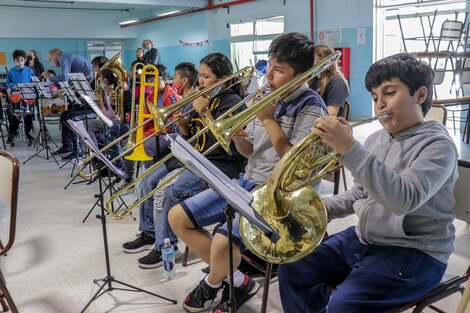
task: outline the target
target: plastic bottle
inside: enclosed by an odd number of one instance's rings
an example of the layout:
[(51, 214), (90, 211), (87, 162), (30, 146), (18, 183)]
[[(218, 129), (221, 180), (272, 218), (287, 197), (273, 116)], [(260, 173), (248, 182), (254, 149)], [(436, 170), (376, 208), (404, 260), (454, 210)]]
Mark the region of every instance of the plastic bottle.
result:
[(172, 244), (171, 243), (169, 238), (165, 238), (164, 240), (164, 244), (162, 248), (163, 273), (163, 279), (166, 280), (170, 280), (176, 278), (175, 261), (174, 248)]

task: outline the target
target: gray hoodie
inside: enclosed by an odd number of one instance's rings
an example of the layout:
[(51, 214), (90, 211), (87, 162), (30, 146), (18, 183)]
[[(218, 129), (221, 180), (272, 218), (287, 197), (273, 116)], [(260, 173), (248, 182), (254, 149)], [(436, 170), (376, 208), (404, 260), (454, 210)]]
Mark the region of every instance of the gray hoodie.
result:
[(345, 193), (324, 199), (330, 218), (337, 218), (356, 213), (360, 219), (355, 232), (364, 243), (414, 248), (424, 252), (445, 264), (453, 250), (455, 231), (453, 224), (454, 189), (458, 176), (458, 153), (454, 143), (444, 126), (434, 121), (429, 121), (408, 129), (393, 137), (384, 129), (377, 131), (368, 138), (363, 146), (357, 141), (340, 162), (351, 172), (354, 179), (354, 186)]

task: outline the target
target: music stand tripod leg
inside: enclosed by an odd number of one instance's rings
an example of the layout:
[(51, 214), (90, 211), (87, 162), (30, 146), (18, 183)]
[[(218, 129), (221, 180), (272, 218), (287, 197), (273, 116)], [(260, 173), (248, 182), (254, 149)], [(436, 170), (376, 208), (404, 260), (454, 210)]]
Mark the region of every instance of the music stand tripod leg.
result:
[[(92, 297), (89, 301), (81, 311), (81, 313), (85, 312), (86, 310), (92, 302), (105, 293), (109, 291), (116, 290), (138, 292), (143, 292), (148, 294), (173, 303), (173, 304), (177, 304), (177, 301), (148, 291), (143, 289), (123, 282), (115, 279), (111, 274), (108, 241), (107, 235), (106, 220), (106, 215), (104, 211), (104, 201), (103, 196), (105, 192), (103, 189), (103, 184), (101, 175), (100, 170), (98, 170), (99, 192), (99, 196), (98, 198), (101, 210), (100, 215), (97, 215), (101, 222), (102, 228), (102, 232), (104, 248), (106, 269), (106, 276), (103, 280), (102, 284), (96, 293)], [(120, 284), (131, 289), (117, 288), (113, 287), (113, 283)], [(108, 287), (105, 289), (103, 288)]]

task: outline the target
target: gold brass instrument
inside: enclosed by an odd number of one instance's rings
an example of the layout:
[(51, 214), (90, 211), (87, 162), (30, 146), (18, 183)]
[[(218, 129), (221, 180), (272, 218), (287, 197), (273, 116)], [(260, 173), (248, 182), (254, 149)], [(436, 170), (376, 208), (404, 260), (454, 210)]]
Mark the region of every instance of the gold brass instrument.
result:
[[(134, 129), (136, 120), (136, 113), (138, 114), (140, 107), (140, 96), (139, 98), (139, 102), (137, 105), (135, 100), (136, 98), (136, 91), (137, 71), (137, 67), (140, 66), (143, 68), (145, 64), (141, 62), (136, 62), (133, 67), (131, 72), (133, 77), (132, 82), (132, 88), (131, 111), (129, 123), (129, 129)], [(132, 145), (136, 143), (135, 137), (135, 133), (129, 134), (129, 138), (126, 144), (123, 148), (123, 150), (127, 150), (131, 149)]]
[[(311, 133), (289, 150), (274, 167), (266, 184), (258, 186), (253, 192), (254, 199), (251, 205), (280, 235), (279, 241), (275, 244), (260, 231), (248, 222), (244, 217), (240, 216), (239, 225), (241, 237), (247, 248), (256, 255), (267, 262), (279, 264), (297, 261), (312, 252), (320, 243), (326, 231), (327, 225), (327, 214), (325, 206), (319, 194), (309, 184), (322, 178), (340, 168), (339, 159), (343, 156), (335, 151), (331, 151), (330, 147), (319, 137)], [(353, 127), (379, 119), (389, 118), (389, 114), (375, 117), (350, 125)]]
[[(142, 139), (144, 135), (143, 126), (152, 122), (151, 118), (143, 122), (143, 115), (137, 127), (132, 128), (126, 133), (122, 135), (104, 147), (99, 150), (102, 154), (111, 147), (128, 137), (128, 141), (126, 145), (126, 149), (110, 161), (114, 162), (132, 151), (133, 153), (132, 158), (142, 161), (153, 159), (145, 153), (143, 143), (152, 136)], [(95, 156), (93, 155), (80, 162), (77, 166), (77, 172), (79, 176), (85, 179), (89, 179), (97, 174), (97, 169), (88, 174), (87, 174), (82, 171)], [(148, 75), (158, 75), (158, 71), (156, 67), (152, 65), (148, 65)], [(152, 83), (146, 83), (156, 90), (158, 90), (158, 78)], [(140, 101), (144, 104), (145, 98), (145, 92), (141, 91)], [(135, 133), (140, 130), (142, 131), (139, 135), (141, 140), (136, 143), (136, 137)], [(146, 81), (147, 72), (141, 76), (141, 80)], [(156, 106), (156, 96), (154, 100)], [(138, 106), (142, 109), (143, 111), (143, 106)], [(149, 117), (152, 117), (148, 114)]]
[[(117, 53), (100, 68), (100, 72), (103, 69), (108, 69), (112, 71), (116, 75), (118, 79), (118, 83), (114, 90), (113, 97), (114, 102), (116, 109), (120, 117), (121, 123), (123, 123), (125, 118), (124, 103), (124, 91), (120, 84), (122, 82), (127, 82), (128, 78), (127, 71), (122, 62), (122, 55), (124, 50), (122, 50)], [(101, 80), (95, 79), (96, 84), (101, 83)], [(101, 88), (101, 85), (97, 86)]]
[(248, 66), (233, 74), (224, 78), (220, 80), (216, 83), (210, 86), (198, 91), (194, 91), (181, 100), (174, 104), (170, 106), (162, 107), (158, 107), (154, 112), (154, 119), (160, 130), (164, 132), (166, 129), (165, 125), (170, 116), (181, 109), (187, 104), (192, 102), (196, 99), (201, 95), (201, 90), (205, 94), (210, 94), (215, 91), (221, 86), (234, 80), (235, 80), (237, 84), (240, 80), (249, 78), (254, 74), (254, 69), (252, 66)]
[[(159, 73), (157, 67), (149, 63), (142, 68), (140, 88), (138, 119), (137, 125), (143, 125), (145, 121), (152, 121), (151, 114), (145, 112), (145, 104), (149, 107), (153, 106), (157, 106), (158, 95)], [(148, 161), (154, 159), (146, 153), (143, 144), (136, 145), (136, 141), (142, 142), (145, 137), (144, 128), (139, 126), (136, 133), (129, 134), (128, 142), (126, 145), (127, 151), (132, 144), (134, 148), (131, 154), (125, 156), (126, 160), (141, 161)], [(150, 87), (153, 91), (153, 103), (146, 103), (145, 87)], [(147, 81), (147, 77), (152, 76), (154, 77), (153, 81)], [(157, 125), (155, 123), (155, 133), (158, 133)]]
[(213, 134), (224, 149), (230, 154), (230, 141), (232, 137), (237, 131), (248, 123), (255, 115), (259, 110), (272, 103), (276, 103), (290, 93), (295, 86), (304, 81), (310, 79), (319, 74), (332, 65), (338, 60), (342, 53), (338, 51), (324, 58), (308, 70), (297, 76), (292, 80), (265, 97), (264, 99), (249, 107), (238, 115), (222, 120), (218, 119), (217, 121), (209, 119), (205, 117), (205, 121)]
[[(134, 203), (125, 210), (117, 214), (113, 211), (111, 206), (113, 201), (135, 186), (138, 182), (147, 176), (159, 166), (163, 164), (174, 155), (169, 154), (150, 167), (140, 176), (134, 180), (128, 185), (116, 193), (106, 200), (105, 207), (109, 214), (117, 218), (121, 218), (130, 212), (135, 208), (139, 206), (145, 201), (154, 195), (159, 190), (166, 187), (171, 181), (187, 169), (184, 167), (172, 175), (161, 180), (157, 187)], [(222, 120), (250, 101), (257, 101), (258, 93), (254, 92), (248, 96), (242, 101), (233, 106), (233, 107), (218, 118)], [(190, 143), (194, 141), (203, 134), (209, 130), (208, 126), (206, 126), (187, 141)], [(219, 146), (218, 142), (207, 149), (202, 155), (206, 155)], [(157, 115), (154, 106), (150, 110), (152, 115)]]
[[(139, 138), (143, 137), (143, 131), (141, 136), (133, 134), (136, 132), (142, 127), (148, 123), (153, 122), (153, 119), (161, 119), (161, 110), (156, 114), (154, 109), (154, 115), (136, 126), (101, 149), (99, 151), (103, 153), (108, 149), (114, 145), (129, 136), (128, 143), (121, 153), (110, 161), (113, 162), (130, 153), (132, 149), (141, 145), (142, 147), (142, 152), (140, 152), (140, 160), (145, 159), (143, 144), (147, 141), (158, 135), (161, 130), (156, 126), (155, 131), (152, 135), (136, 142), (136, 137)], [(167, 107), (168, 111), (176, 112), (187, 104), (189, 96), (193, 99), (209, 93), (214, 92), (217, 88), (222, 86), (223, 84), (236, 78), (240, 81), (250, 75), (245, 73), (242, 76), (239, 71), (222, 80), (220, 80), (214, 84), (208, 87), (195, 92), (189, 95), (181, 100)], [(97, 174), (97, 170), (94, 171), (88, 174), (83, 173), (82, 169), (84, 169), (94, 156), (90, 156), (82, 161), (77, 165), (77, 169), (79, 176), (85, 179), (89, 179), (93, 176)], [(145, 88), (142, 89), (142, 82), (146, 80), (146, 75), (152, 75), (156, 74), (150, 70), (144, 72), (142, 68), (141, 82), (141, 86), (139, 112), (143, 107), (142, 103), (145, 103)], [(164, 125), (163, 129), (165, 129), (177, 122), (174, 120)], [(152, 106), (151, 104), (147, 106), (150, 107), (156, 108), (156, 105)], [(247, 72), (253, 74), (253, 70)], [(135, 185), (130, 185), (129, 189), (133, 187)], [(153, 87), (158, 89), (158, 85)], [(128, 189), (123, 189), (123, 191), (127, 191)], [(154, 97), (154, 101), (156, 101), (156, 97)], [(189, 115), (189, 112), (184, 113)], [(147, 114), (145, 117), (150, 115)]]

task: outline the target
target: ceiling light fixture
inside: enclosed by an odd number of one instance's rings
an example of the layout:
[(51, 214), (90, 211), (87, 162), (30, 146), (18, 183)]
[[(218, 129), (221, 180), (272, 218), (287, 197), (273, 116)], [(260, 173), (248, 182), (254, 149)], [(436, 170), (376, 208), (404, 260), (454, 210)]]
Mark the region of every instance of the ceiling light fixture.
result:
[(130, 10), (132, 11), (128, 11), (129, 15), (129, 17), (130, 18), (124, 19), (120, 22), (119, 21), (119, 25), (126, 25), (140, 21), (139, 20), (139, 19), (135, 17), (134, 10)]
[(163, 13), (156, 15), (160, 17), (169, 15), (177, 13), (181, 11), (182, 10), (175, 10), (171, 11)]

